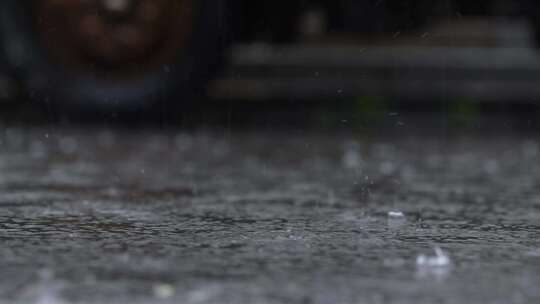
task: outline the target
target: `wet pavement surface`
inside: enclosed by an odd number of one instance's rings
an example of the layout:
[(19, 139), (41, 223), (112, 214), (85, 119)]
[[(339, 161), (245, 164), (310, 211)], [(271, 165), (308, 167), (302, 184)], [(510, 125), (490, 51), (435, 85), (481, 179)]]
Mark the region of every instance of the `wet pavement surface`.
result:
[(295, 131), (216, 132), (210, 131), (161, 131), (53, 130), (45, 128), (4, 128), (0, 136), (0, 303), (440, 303), (532, 303), (540, 301), (540, 148), (537, 138), (523, 135), (471, 136), (373, 136)]

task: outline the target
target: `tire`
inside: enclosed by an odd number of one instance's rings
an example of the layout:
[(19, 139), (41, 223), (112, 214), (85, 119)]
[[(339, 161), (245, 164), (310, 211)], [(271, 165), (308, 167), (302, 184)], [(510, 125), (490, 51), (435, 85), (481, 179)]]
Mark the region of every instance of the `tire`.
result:
[[(173, 103), (180, 106), (203, 94), (207, 83), (219, 67), (224, 49), (227, 45), (226, 30), (228, 11), (226, 7), (226, 0), (204, 0), (194, 1), (189, 30), (182, 45), (166, 61), (141, 69), (145, 71), (119, 76), (109, 77), (117, 66), (107, 71), (97, 73), (90, 68), (74, 68), (55, 57), (40, 35), (37, 13), (38, 1), (2, 0), (0, 4), (0, 45), (12, 72), (21, 82), (31, 99), (69, 109), (84, 110), (115, 110), (126, 111), (156, 107), (159, 102)], [(138, 61), (123, 63), (138, 70)]]

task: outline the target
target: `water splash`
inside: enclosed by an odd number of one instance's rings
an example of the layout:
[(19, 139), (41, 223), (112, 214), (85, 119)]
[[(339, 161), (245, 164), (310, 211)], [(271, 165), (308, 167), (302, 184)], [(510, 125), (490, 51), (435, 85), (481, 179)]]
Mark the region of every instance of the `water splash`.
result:
[(430, 256), (422, 254), (416, 257), (416, 265), (419, 267), (445, 267), (450, 265), (451, 261), (448, 255), (439, 247), (435, 247), (434, 249), (435, 253), (435, 256)]

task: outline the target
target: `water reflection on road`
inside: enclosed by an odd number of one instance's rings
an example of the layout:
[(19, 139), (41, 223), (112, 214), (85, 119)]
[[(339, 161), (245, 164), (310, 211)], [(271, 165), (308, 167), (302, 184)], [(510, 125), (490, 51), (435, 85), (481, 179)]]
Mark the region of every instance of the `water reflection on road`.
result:
[[(471, 136), (440, 139), (433, 137), (386, 137), (375, 140), (356, 135), (323, 135), (288, 132), (255, 132), (222, 136), (215, 132), (174, 132), (50, 131), (10, 128), (0, 136), (0, 300), (42, 303), (72, 302), (271, 303), (404, 303), (465, 302), (530, 303), (540, 300), (540, 160), (538, 142), (524, 136), (487, 138)], [(450, 263), (417, 263), (419, 255), (431, 262), (439, 246)]]

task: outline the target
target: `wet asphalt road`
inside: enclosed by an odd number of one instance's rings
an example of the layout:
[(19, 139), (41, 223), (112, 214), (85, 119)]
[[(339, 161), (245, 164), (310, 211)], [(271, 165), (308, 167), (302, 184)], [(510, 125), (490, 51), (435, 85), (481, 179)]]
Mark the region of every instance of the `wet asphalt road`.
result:
[[(540, 142), (534, 136), (507, 134), (486, 137), (479, 135), (441, 137), (421, 135), (372, 136), (294, 131), (237, 131), (232, 133), (207, 131), (74, 131), (43, 128), (3, 128), (0, 138), (0, 303), (377, 303), (534, 303), (540, 301)], [(451, 261), (437, 265), (417, 264), (417, 256), (424, 254), (430, 258), (439, 246)], [(405, 217), (389, 217), (388, 211), (401, 211)]]

